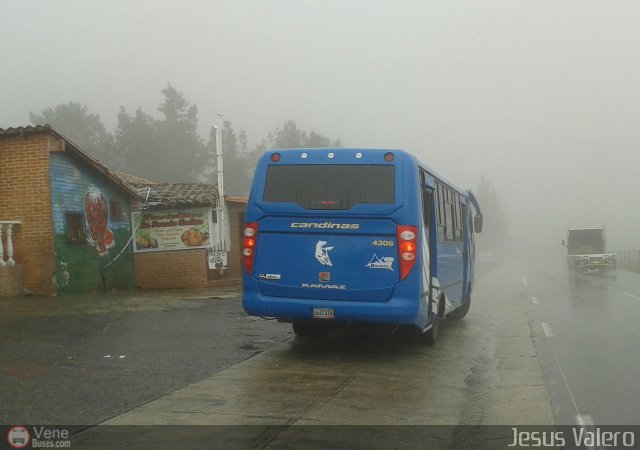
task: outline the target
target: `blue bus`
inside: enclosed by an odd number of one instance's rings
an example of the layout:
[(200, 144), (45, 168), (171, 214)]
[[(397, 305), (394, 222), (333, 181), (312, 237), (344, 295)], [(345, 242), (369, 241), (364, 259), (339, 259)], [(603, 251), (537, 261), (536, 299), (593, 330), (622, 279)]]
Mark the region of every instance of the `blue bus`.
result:
[(258, 161), (249, 198), (243, 235), (243, 307), (249, 315), (276, 318), (280, 321), (292, 323), (294, 332), (301, 336), (319, 336), (342, 324), (387, 324), (407, 328), (422, 341), (432, 344), (436, 341), (439, 322), (443, 317), (461, 319), (469, 310), (474, 274), (474, 232), (481, 232), (482, 216), (477, 202), (470, 190), (462, 191), (440, 177), (409, 153), (402, 150), (325, 148), (276, 150), (267, 151)]

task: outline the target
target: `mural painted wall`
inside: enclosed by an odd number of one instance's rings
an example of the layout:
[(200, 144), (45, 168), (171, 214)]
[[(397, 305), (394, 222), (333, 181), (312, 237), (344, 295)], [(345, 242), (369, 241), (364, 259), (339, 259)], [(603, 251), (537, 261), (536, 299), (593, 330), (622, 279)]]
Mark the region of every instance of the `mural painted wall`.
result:
[(130, 210), (130, 200), (127, 194), (93, 169), (67, 154), (59, 153), (51, 153), (50, 173), (52, 194), (51, 195), (56, 255), (56, 270), (52, 277), (52, 281), (57, 289), (58, 294), (95, 292), (102, 291), (105, 286), (109, 289), (128, 290), (134, 288), (133, 256), (130, 243), (131, 233)]

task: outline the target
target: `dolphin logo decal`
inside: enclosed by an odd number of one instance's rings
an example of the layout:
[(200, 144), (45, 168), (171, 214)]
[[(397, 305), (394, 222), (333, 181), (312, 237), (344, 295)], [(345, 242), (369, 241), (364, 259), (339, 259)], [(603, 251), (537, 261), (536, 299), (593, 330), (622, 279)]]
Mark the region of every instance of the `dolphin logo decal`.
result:
[(327, 252), (335, 247), (325, 247), (327, 241), (319, 240), (316, 245), (316, 249), (315, 254), (317, 260), (323, 265), (332, 266), (332, 263)]

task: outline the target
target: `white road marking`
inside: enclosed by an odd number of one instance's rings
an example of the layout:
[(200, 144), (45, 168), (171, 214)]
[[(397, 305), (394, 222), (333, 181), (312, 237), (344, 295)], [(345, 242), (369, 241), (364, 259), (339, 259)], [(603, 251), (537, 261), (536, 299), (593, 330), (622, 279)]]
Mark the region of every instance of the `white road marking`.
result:
[(531, 299), (534, 305), (535, 304), (539, 304), (538, 298), (536, 297), (532, 297), (532, 299)]
[(523, 277), (522, 280), (523, 285), (526, 287), (528, 287), (528, 284), (526, 278)]
[[(576, 417), (576, 422), (582, 427), (592, 427), (594, 424), (594, 422), (590, 415), (579, 415), (579, 413)], [(595, 447), (591, 446), (585, 445), (585, 449), (591, 450)]]
[(639, 296), (629, 293), (622, 291), (621, 292), (625, 295), (636, 299), (640, 299), (640, 296)]
[(546, 337), (553, 337), (553, 334), (550, 326), (548, 323), (542, 322), (542, 327)]
[(566, 377), (562, 368), (556, 355), (553, 356), (555, 360), (558, 368), (563, 380), (565, 386), (569, 394), (574, 408), (577, 414), (576, 418), (578, 422), (586, 420), (587, 418), (590, 420), (590, 416), (581, 414), (576, 403), (575, 398), (568, 384)]
[(576, 418), (578, 425), (585, 426), (593, 426), (594, 422), (590, 415), (577, 415)]

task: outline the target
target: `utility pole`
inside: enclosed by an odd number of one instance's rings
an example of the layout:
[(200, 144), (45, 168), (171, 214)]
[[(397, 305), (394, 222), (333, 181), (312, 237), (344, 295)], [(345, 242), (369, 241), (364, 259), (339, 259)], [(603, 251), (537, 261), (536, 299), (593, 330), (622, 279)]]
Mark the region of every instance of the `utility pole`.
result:
[[(219, 269), (221, 275), (227, 268), (227, 245), (225, 235), (225, 209), (224, 190), (223, 159), (221, 129), (220, 122), (218, 125), (214, 125), (216, 149), (216, 159), (217, 187), (218, 195), (216, 208), (217, 230), (217, 238), (215, 242), (212, 242), (212, 247), (209, 253), (209, 269)], [(218, 113), (219, 121), (223, 114)]]

